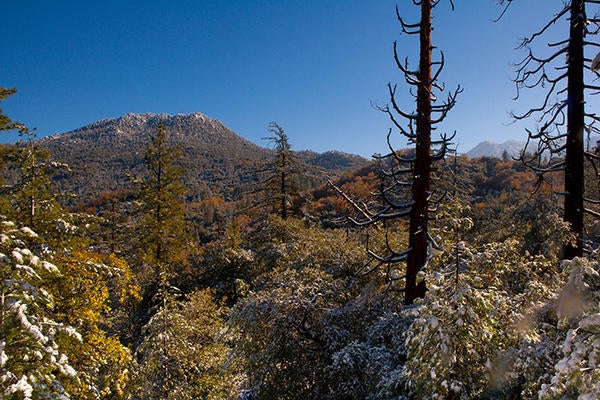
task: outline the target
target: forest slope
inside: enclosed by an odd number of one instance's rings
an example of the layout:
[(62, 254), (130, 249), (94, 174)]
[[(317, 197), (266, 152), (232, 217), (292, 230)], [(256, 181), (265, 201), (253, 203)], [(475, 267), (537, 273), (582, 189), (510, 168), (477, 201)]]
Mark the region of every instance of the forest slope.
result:
[[(71, 171), (55, 176), (55, 183), (62, 192), (75, 194), (85, 200), (97, 196), (100, 192), (131, 188), (131, 179), (127, 176), (136, 177), (142, 176), (145, 146), (151, 135), (155, 134), (159, 123), (166, 127), (169, 145), (179, 145), (183, 154), (178, 163), (184, 168), (184, 183), (188, 190), (188, 201), (215, 195), (234, 201), (248, 191), (259, 179), (257, 172), (263, 163), (272, 156), (272, 150), (261, 147), (239, 136), (219, 121), (200, 113), (171, 115), (146, 113), (148, 114), (128, 114), (121, 117), (102, 120), (67, 133), (50, 136), (40, 140), (39, 144), (50, 152), (54, 160), (69, 164)], [(310, 171), (306, 175), (314, 178), (300, 184), (309, 187), (323, 181), (326, 175), (335, 175), (343, 171), (362, 165), (368, 161), (360, 157), (338, 152), (317, 153), (304, 151), (299, 153), (300, 158), (309, 166)]]

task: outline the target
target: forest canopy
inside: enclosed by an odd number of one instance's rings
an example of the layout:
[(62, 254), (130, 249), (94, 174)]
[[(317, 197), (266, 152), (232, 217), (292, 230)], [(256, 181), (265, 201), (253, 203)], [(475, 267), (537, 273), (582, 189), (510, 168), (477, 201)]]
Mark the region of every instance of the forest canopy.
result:
[[(171, 125), (160, 120), (147, 135), (142, 165), (122, 180), (129, 186), (106, 188), (93, 199), (80, 200), (56, 187), (72, 167), (54, 160), (32, 129), (0, 112), (0, 132), (19, 131), (19, 142), (1, 146), (0, 242), (0, 397), (10, 399), (518, 399), (600, 399), (600, 238), (597, 151), (584, 148), (584, 134), (598, 133), (596, 114), (586, 106), (585, 97), (597, 95), (598, 69), (588, 47), (597, 52), (595, 37), (600, 28), (600, 6), (593, 0), (558, 1), (556, 17), (523, 41), (526, 56), (516, 71), (515, 86), (520, 90), (540, 85), (549, 90), (539, 105), (524, 104), (525, 112), (514, 117), (532, 120), (533, 129), (523, 133), (530, 146), (515, 156), (469, 158), (457, 154), (453, 140), (461, 135), (446, 125), (446, 117), (460, 100), (461, 86), (448, 90), (440, 82), (445, 61), (443, 50), (435, 48), (435, 31), (437, 5), (451, 0), (414, 1), (420, 20), (411, 22), (396, 9), (399, 31), (415, 39), (419, 59), (409, 63), (395, 44), (390, 58), (407, 87), (389, 82), (389, 104), (377, 107), (392, 123), (387, 138), (389, 152), (356, 169), (327, 177), (336, 154), (320, 158), (321, 166), (304, 162), (312, 155), (292, 150), (292, 141), (280, 124), (272, 122), (265, 128), (273, 150), (261, 152), (265, 162), (239, 161), (228, 176), (243, 176), (236, 191), (225, 185), (190, 195), (185, 177), (202, 171), (186, 171), (180, 162), (187, 152)], [(548, 58), (537, 57), (538, 39), (560, 19), (570, 28)], [(500, 14), (519, 11), (519, 1), (500, 1)], [(404, 94), (413, 100), (414, 110), (405, 110), (396, 99)], [(395, 148), (392, 136), (404, 136), (413, 147)], [(1, 102), (17, 94), (15, 89), (0, 89)]]

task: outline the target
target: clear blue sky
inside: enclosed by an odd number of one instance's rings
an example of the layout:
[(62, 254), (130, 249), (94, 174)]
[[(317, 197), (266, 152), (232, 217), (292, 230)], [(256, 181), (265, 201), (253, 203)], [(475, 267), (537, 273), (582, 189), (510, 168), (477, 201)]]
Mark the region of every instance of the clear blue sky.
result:
[[(387, 104), (386, 83), (403, 81), (392, 59), (392, 42), (399, 39), (401, 54), (413, 55), (417, 43), (410, 37), (402, 36), (394, 14), (395, 2), (378, 0), (234, 0), (56, 1), (24, 0), (3, 2), (0, 29), (0, 87), (17, 87), (18, 93), (1, 104), (4, 111), (11, 118), (37, 128), (38, 137), (69, 131), (100, 119), (120, 116), (130, 112), (179, 113), (201, 112), (219, 120), (245, 138), (262, 145), (269, 121), (276, 121), (285, 128), (294, 150), (337, 150), (369, 156), (376, 152), (385, 152), (385, 136), (391, 124), (385, 115), (373, 109), (370, 103)], [(500, 23), (490, 22), (501, 11), (494, 0), (455, 0), (456, 10), (452, 13), (445, 3), (435, 13), (433, 40), (446, 54), (447, 67), (441, 78), (448, 87), (463, 86), (464, 91), (445, 126), (448, 131), (457, 130), (458, 151), (466, 151), (484, 139), (499, 141), (524, 138), (522, 126), (510, 125), (509, 111), (527, 109), (529, 99), (513, 102), (512, 64), (524, 54), (514, 50), (520, 38), (539, 27), (563, 3), (558, 0), (525, 0), (518, 2)], [(411, 0), (397, 0), (402, 14), (417, 20)], [(403, 85), (398, 92), (408, 99)], [(16, 139), (5, 136), (3, 142)]]

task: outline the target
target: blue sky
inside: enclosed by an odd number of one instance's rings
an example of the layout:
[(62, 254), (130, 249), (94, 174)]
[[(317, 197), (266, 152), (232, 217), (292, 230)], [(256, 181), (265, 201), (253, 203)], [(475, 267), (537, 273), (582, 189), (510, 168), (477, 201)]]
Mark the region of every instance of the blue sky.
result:
[[(122, 116), (130, 112), (179, 113), (200, 112), (217, 119), (242, 136), (262, 146), (268, 123), (274, 120), (284, 127), (294, 149), (337, 150), (369, 156), (376, 152), (385, 152), (385, 135), (391, 125), (386, 116), (370, 105), (388, 103), (386, 83), (403, 81), (392, 59), (392, 42), (399, 39), (400, 53), (414, 57), (417, 44), (412, 37), (402, 36), (394, 14), (395, 1), (322, 0), (239, 0), (53, 1), (26, 0), (5, 2), (0, 30), (0, 87), (17, 87), (18, 93), (1, 104), (6, 115), (37, 129), (38, 136), (66, 132), (103, 118)], [(460, 151), (466, 151), (483, 140), (501, 141), (524, 138), (523, 125), (510, 125), (509, 111), (525, 110), (534, 99), (533, 93), (514, 103), (513, 65), (524, 53), (514, 50), (520, 38), (537, 28), (562, 5), (562, 1), (534, 0), (517, 1), (499, 24), (491, 21), (501, 11), (494, 0), (455, 0), (456, 10), (451, 13), (446, 1), (435, 12), (433, 41), (446, 54), (447, 68), (440, 78), (450, 89), (459, 84), (465, 89), (443, 129), (456, 132)], [(397, 0), (402, 14), (417, 22), (412, 0)], [(408, 106), (413, 107), (403, 85), (397, 90)], [(14, 136), (5, 135), (1, 141), (15, 140)]]

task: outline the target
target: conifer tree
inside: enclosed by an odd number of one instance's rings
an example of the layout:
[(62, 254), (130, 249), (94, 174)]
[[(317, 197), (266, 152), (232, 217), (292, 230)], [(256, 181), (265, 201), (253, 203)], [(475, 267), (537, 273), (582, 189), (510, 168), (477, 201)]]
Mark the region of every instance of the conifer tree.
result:
[(275, 122), (270, 122), (268, 131), (272, 135), (262, 138), (272, 143), (275, 154), (272, 160), (265, 165), (262, 171), (267, 177), (262, 183), (262, 187), (257, 191), (264, 192), (264, 200), (252, 207), (260, 206), (264, 204), (272, 205), (273, 209), (282, 219), (286, 219), (290, 214), (294, 196), (298, 195), (298, 189), (296, 181), (296, 176), (300, 171), (302, 164), (297, 158), (291, 148), (287, 135), (282, 127)]
[(48, 282), (60, 273), (58, 268), (52, 263), (34, 254), (30, 248), (38, 235), (28, 228), (20, 228), (11, 221), (1, 220), (0, 225), (0, 296), (0, 397), (13, 399), (50, 398), (60, 398), (65, 395), (65, 386), (68, 381), (76, 379), (76, 372), (65, 353), (66, 348), (58, 343), (61, 334), (81, 339), (81, 335), (74, 327), (56, 320), (57, 315), (54, 311), (54, 299), (48, 288)]
[[(13, 223), (0, 216), (0, 325), (0, 398), (66, 398), (97, 399), (120, 395), (129, 375), (127, 365), (131, 360), (131, 353), (109, 329), (115, 319), (110, 306), (137, 298), (137, 291), (127, 264), (115, 257), (104, 258), (88, 251), (88, 245), (78, 237), (85, 232), (73, 222), (76, 218), (61, 207), (51, 187), (51, 177), (54, 171), (64, 165), (50, 161), (48, 153), (40, 149), (34, 141), (35, 135), (22, 124), (13, 122), (0, 112), (1, 129), (18, 129), (23, 139), (8, 153), (3, 153), (1, 161), (13, 165), (17, 173), (16, 183), (6, 187), (3, 198), (12, 204), (6, 213), (19, 222)], [(0, 98), (11, 91), (1, 89)]]
[(135, 240), (131, 243), (132, 264), (143, 294), (134, 318), (135, 329), (138, 334), (154, 313), (166, 307), (171, 293), (171, 283), (176, 276), (177, 269), (183, 265), (186, 239), (184, 212), (184, 188), (180, 180), (183, 173), (182, 168), (175, 166), (174, 162), (179, 155), (179, 149), (168, 144), (166, 127), (160, 122), (156, 133), (147, 145), (144, 160), (148, 174), (138, 182), (138, 200), (134, 218), (136, 224), (133, 228)]
[(172, 275), (176, 266), (182, 262), (184, 257), (185, 243), (184, 197), (185, 189), (181, 182), (184, 169), (177, 167), (174, 163), (180, 153), (178, 148), (170, 146), (167, 142), (167, 134), (165, 126), (160, 122), (156, 134), (147, 145), (144, 161), (147, 168), (147, 174), (139, 185), (139, 192), (138, 213), (139, 223), (136, 229), (139, 249), (141, 256), (138, 267), (142, 268), (140, 279), (147, 284), (157, 284), (161, 275)]
[(20, 135), (23, 139), (17, 143), (17, 149), (14, 155), (16, 167), (18, 168), (20, 177), (19, 181), (11, 187), (11, 202), (14, 209), (16, 219), (27, 226), (46, 237), (60, 225), (62, 229), (68, 229), (63, 225), (67, 222), (63, 220), (62, 225), (58, 222), (65, 213), (53, 192), (51, 178), (56, 171), (61, 168), (66, 168), (66, 165), (51, 161), (49, 153), (45, 150), (39, 148), (35, 142), (35, 133), (24, 127), (20, 127)]
[[(21, 139), (13, 146), (3, 147), (0, 153), (0, 164), (14, 171), (16, 178), (2, 188), (3, 197), (0, 202), (0, 208), (2, 212), (20, 224), (34, 230), (38, 234), (43, 237), (47, 244), (53, 245), (72, 237), (74, 226), (70, 224), (70, 216), (60, 204), (52, 184), (52, 177), (58, 170), (68, 170), (68, 165), (51, 160), (49, 151), (40, 148), (36, 142), (35, 130), (30, 129), (21, 123), (12, 121), (9, 117), (5, 116), (0, 108), (0, 131), (17, 130)], [(17, 90), (0, 88), (0, 100), (4, 99), (9, 95), (14, 94)], [(3, 176), (0, 180), (3, 183)]]
[[(0, 133), (7, 132), (20, 128), (20, 124), (11, 120), (10, 118), (3, 113), (2, 108), (0, 108)], [(12, 151), (5, 146), (0, 146), (0, 168), (4, 168), (6, 163), (8, 154)], [(16, 93), (16, 89), (12, 88), (4, 88), (0, 87), (0, 101), (6, 100), (6, 98)], [(5, 214), (10, 208), (6, 197), (3, 195), (0, 199), (0, 212)], [(4, 185), (4, 180), (2, 176), (0, 176), (0, 185)], [(3, 187), (3, 192), (6, 190)]]
[(188, 294), (185, 299), (177, 300), (170, 299), (150, 320), (144, 328), (144, 337), (136, 353), (139, 363), (131, 386), (133, 399), (218, 399), (233, 398), (236, 387), (236, 378), (225, 367), (230, 350), (224, 340), (224, 321), (226, 310), (222, 305), (215, 302), (213, 290), (205, 289)]
[(273, 176), (269, 178), (268, 185), (271, 189), (275, 198), (279, 198), (279, 211), (282, 219), (286, 219), (289, 213), (288, 209), (291, 202), (290, 197), (294, 190), (295, 183), (293, 179), (293, 174), (297, 172), (296, 167), (298, 162), (291, 150), (291, 146), (285, 133), (283, 128), (273, 121), (269, 125), (269, 131), (273, 136), (265, 138), (273, 143), (276, 153), (275, 159), (272, 165)]
[[(0, 107), (0, 132), (5, 131), (9, 131), (14, 129), (18, 129), (20, 125), (12, 120), (2, 112), (2, 110)], [(16, 93), (16, 89), (12, 88), (4, 88), (0, 87), (0, 101), (4, 101), (7, 97)]]

